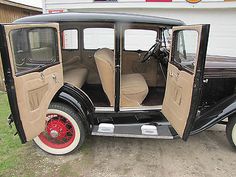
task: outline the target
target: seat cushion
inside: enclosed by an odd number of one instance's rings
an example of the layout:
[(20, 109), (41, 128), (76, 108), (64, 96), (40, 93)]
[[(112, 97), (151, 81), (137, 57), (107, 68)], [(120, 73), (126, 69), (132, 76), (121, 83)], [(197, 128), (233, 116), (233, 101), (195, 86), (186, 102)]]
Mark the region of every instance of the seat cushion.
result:
[[(129, 74), (125, 75), (122, 75), (121, 80), (121, 95), (123, 95), (128, 99), (133, 101), (140, 105), (142, 105), (141, 104), (147, 95), (148, 93), (148, 87), (146, 82), (144, 78), (141, 74)], [(125, 106), (129, 106), (129, 105), (125, 105)], [(130, 107), (131, 106), (134, 104), (130, 105)], [(121, 101), (122, 103), (124, 102), (122, 101)]]
[(64, 71), (64, 82), (71, 84), (79, 88), (81, 88), (85, 82), (87, 78), (88, 74), (88, 70), (85, 68), (75, 68), (70, 70)]

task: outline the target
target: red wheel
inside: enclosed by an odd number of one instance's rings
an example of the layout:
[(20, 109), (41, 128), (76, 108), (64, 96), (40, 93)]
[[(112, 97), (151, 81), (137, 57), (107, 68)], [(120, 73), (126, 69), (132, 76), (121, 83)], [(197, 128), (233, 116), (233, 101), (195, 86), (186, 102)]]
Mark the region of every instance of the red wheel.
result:
[(43, 132), (38, 136), (42, 142), (52, 148), (60, 149), (68, 147), (70, 145), (71, 145), (75, 138), (75, 130), (73, 125), (68, 119), (68, 118), (61, 116), (63, 115), (53, 114), (48, 114), (47, 117), (48, 120), (46, 128), (44, 132)]
[(75, 111), (69, 107), (63, 104), (59, 103), (54, 103), (49, 107), (46, 122), (46, 126), (45, 131), (40, 134), (39, 136), (34, 139), (35, 143), (42, 149), (47, 152), (52, 154), (56, 154), (60, 155), (69, 153), (81, 146), (83, 142), (85, 137), (84, 128), (79, 116), (80, 116), (79, 113), (75, 113)]

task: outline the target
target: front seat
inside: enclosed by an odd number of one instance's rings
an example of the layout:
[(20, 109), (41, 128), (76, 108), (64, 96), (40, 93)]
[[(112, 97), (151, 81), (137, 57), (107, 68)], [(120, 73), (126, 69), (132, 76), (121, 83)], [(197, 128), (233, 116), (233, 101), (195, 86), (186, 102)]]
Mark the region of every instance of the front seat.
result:
[[(148, 93), (148, 87), (146, 82), (144, 78), (141, 74), (128, 74), (126, 75), (121, 75), (121, 86), (120, 105), (123, 107), (135, 107), (140, 106), (147, 95)], [(102, 48), (104, 49), (99, 49), (94, 55), (99, 74), (102, 84), (103, 89), (107, 96), (110, 102), (110, 106), (114, 106), (115, 98), (115, 68), (114, 55), (113, 51), (107, 48)]]

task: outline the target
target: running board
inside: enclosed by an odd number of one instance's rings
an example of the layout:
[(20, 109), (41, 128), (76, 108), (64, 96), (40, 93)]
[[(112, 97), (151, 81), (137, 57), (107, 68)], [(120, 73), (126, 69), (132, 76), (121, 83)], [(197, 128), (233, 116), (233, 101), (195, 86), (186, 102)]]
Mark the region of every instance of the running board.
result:
[(102, 123), (98, 125), (93, 126), (92, 135), (97, 136), (103, 136), (120, 137), (124, 137), (143, 138), (164, 139), (174, 139), (174, 138), (170, 131), (168, 124), (157, 125), (143, 124), (114, 124)]

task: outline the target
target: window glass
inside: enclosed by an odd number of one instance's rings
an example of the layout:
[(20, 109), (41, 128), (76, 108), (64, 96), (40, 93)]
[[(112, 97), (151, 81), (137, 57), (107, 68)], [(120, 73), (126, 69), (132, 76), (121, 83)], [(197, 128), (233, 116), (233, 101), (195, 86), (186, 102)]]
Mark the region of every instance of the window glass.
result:
[(163, 32), (163, 36), (164, 38), (162, 42), (164, 43), (162, 45), (166, 47), (168, 49), (170, 49), (171, 45), (171, 39), (172, 33), (172, 29), (165, 29)]
[(15, 69), (16, 73), (22, 72), (26, 72), (39, 67), (39, 65), (45, 65), (52, 64), (59, 61), (58, 52), (57, 41), (58, 41), (57, 37), (57, 33), (55, 29), (51, 28), (37, 28), (31, 29), (25, 28), (23, 29), (19, 29), (11, 31), (10, 35), (12, 42), (12, 47), (13, 49)]
[(63, 49), (74, 50), (78, 49), (78, 30), (76, 29), (70, 29), (68, 30), (64, 30), (62, 34), (62, 42), (63, 40), (62, 47)]
[(87, 49), (94, 49), (105, 48), (114, 49), (114, 29), (108, 28), (87, 28), (85, 29), (84, 30), (84, 48)]
[(40, 38), (39, 40), (40, 37), (38, 32), (36, 31), (33, 31), (29, 32), (30, 47), (33, 49), (40, 48)]
[(197, 55), (198, 39), (198, 32), (193, 30), (185, 30), (181, 31), (178, 31), (177, 33), (176, 44), (174, 54), (174, 61), (179, 64), (193, 72), (194, 71), (195, 61)]
[(125, 31), (125, 42), (124, 40), (125, 46), (125, 50), (141, 50), (146, 51), (148, 50), (155, 44), (157, 36), (157, 32), (152, 30), (148, 30), (134, 29), (128, 29), (126, 30)]

